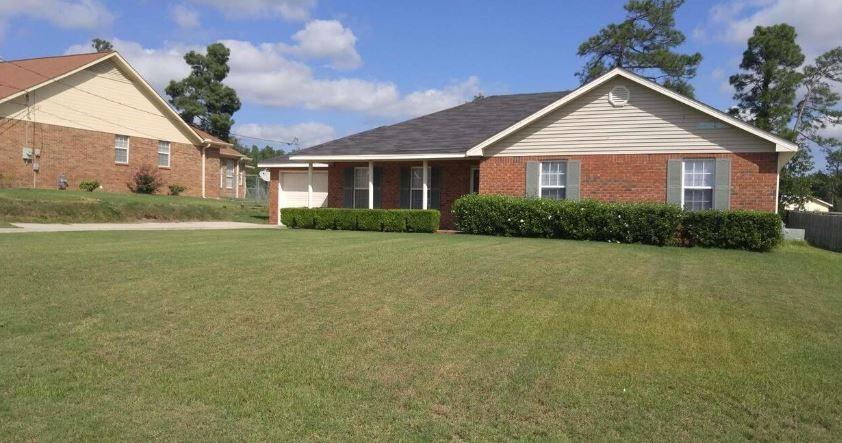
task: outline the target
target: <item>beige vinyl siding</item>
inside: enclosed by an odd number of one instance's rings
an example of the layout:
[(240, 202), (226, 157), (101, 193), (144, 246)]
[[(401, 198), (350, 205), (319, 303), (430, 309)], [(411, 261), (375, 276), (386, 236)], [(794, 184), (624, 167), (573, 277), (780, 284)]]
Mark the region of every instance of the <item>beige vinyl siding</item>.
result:
[[(159, 104), (153, 102), (154, 98), (149, 96), (135, 85), (111, 60), (106, 60), (61, 80), (44, 86), (34, 91), (34, 105), (31, 112), (35, 122), (174, 142), (192, 144), (183, 130), (163, 114)], [(0, 105), (0, 116), (19, 119), (23, 119), (25, 115), (25, 98), (21, 96)]]
[[(592, 154), (691, 152), (774, 152), (775, 144), (729, 125), (723, 125), (721, 121), (645, 87), (624, 79), (615, 79), (602, 85), (534, 122), (524, 128), (484, 149), (485, 156)], [(628, 104), (622, 107), (613, 107), (608, 100), (609, 90), (618, 85), (622, 85), (629, 89), (631, 95)], [(720, 126), (715, 128), (699, 127), (700, 123), (709, 127), (716, 123)]]

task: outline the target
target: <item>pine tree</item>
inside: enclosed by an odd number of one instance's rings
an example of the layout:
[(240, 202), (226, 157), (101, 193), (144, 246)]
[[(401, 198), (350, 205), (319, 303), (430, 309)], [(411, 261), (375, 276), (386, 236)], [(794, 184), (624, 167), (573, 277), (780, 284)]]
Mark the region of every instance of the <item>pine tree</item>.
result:
[(171, 81), (165, 91), (170, 98), (169, 102), (175, 107), (184, 121), (197, 125), (206, 131), (224, 140), (229, 140), (230, 130), (234, 122), (232, 115), (240, 109), (241, 103), (234, 89), (222, 83), (230, 69), (228, 64), (230, 50), (221, 43), (215, 43), (207, 46), (207, 55), (191, 51), (183, 57), (191, 69), (191, 73), (181, 81)]
[(623, 68), (689, 97), (693, 97), (693, 89), (688, 80), (694, 77), (702, 58), (701, 53), (683, 54), (672, 50), (682, 44), (686, 39), (683, 33), (675, 28), (675, 11), (683, 4), (684, 0), (629, 0), (624, 7), (626, 11), (626, 19), (618, 24), (610, 24), (581, 44), (578, 50), (578, 56), (589, 57), (581, 71), (576, 74), (582, 84), (589, 82), (614, 68)]

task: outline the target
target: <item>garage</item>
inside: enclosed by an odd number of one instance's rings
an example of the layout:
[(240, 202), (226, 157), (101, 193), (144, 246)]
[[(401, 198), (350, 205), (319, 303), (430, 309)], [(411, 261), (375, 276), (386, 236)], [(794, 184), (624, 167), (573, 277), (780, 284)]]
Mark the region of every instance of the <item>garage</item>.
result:
[[(281, 192), (280, 193), (280, 208), (303, 207), (308, 207), (308, 171), (282, 171), (280, 175)], [(327, 207), (328, 185), (328, 173), (324, 170), (313, 170), (313, 184), (312, 207)]]

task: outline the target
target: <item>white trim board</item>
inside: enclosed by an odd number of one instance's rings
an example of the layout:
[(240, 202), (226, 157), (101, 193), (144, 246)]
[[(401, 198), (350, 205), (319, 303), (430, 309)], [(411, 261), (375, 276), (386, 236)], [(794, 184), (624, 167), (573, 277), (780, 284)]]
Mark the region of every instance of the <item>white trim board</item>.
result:
[[(258, 163), (258, 168), (307, 168), (310, 166), (306, 163)], [(325, 163), (312, 163), (313, 168), (327, 168), (329, 165)]]
[(465, 155), (469, 157), (483, 157), (483, 149), (512, 134), (562, 106), (569, 103), (601, 85), (617, 77), (621, 77), (653, 90), (724, 122), (775, 144), (775, 152), (795, 152), (799, 149), (795, 144), (755, 127), (696, 100), (690, 99), (653, 82), (619, 68), (616, 68), (589, 83), (584, 85), (567, 95), (469, 149)]

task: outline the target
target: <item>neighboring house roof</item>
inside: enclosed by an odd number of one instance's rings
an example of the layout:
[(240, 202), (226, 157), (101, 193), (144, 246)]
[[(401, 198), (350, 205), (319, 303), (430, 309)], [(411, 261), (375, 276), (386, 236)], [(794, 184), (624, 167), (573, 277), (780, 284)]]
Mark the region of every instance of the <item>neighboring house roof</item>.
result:
[(813, 201), (813, 202), (826, 207), (831, 208), (835, 205), (820, 199), (818, 198), (812, 197), (809, 199)]
[(297, 161), (322, 161), (394, 159), (453, 158), (483, 156), (483, 149), (512, 134), (599, 86), (617, 77), (622, 77), (653, 90), (721, 121), (773, 143), (776, 151), (790, 155), (797, 151), (797, 145), (753, 126), (696, 100), (690, 99), (653, 82), (621, 69), (613, 70), (573, 91), (545, 93), (492, 96), (393, 125), (380, 127), (308, 148), (293, 154), (290, 159)]
[[(289, 158), (296, 153), (293, 153), (264, 160), (258, 163), (258, 167), (263, 168), (271, 167), (274, 168), (305, 168), (309, 166), (308, 162), (297, 161), (293, 161)], [(329, 166), (325, 163), (313, 163), (313, 168), (325, 168)]]
[(130, 80), (156, 103), (165, 117), (182, 130), (194, 144), (201, 145), (230, 146), (230, 144), (202, 131), (183, 121), (180, 117), (141, 75), (116, 51), (91, 53), (4, 61), (0, 62), (0, 104), (51, 83), (58, 82), (78, 72), (107, 60), (111, 60), (122, 69)]
[(102, 59), (111, 56), (110, 52), (94, 53), (25, 59), (0, 62), (0, 99), (23, 93), (28, 90), (53, 81), (67, 74), (74, 72)]
[(232, 147), (226, 146), (220, 146), (219, 151), (220, 157), (237, 158), (243, 159), (245, 158), (249, 158), (248, 156), (240, 152)]
[(360, 156), (418, 155), (423, 156), (433, 155), (439, 157), (448, 155), (464, 156), (466, 151), (490, 137), (565, 96), (569, 91), (556, 92), (490, 96), (447, 109), (393, 125), (380, 127), (308, 148), (292, 155), (293, 159), (303, 156), (330, 156), (335, 159), (337, 155)]

